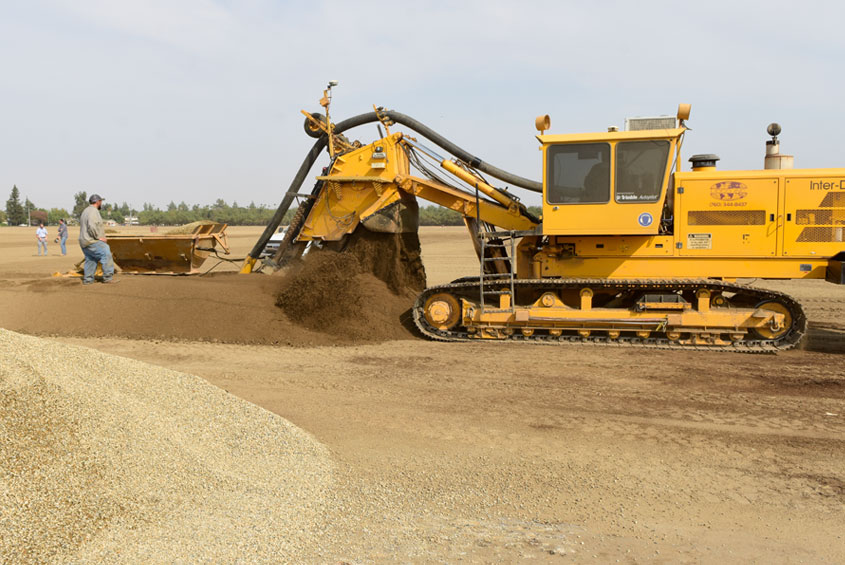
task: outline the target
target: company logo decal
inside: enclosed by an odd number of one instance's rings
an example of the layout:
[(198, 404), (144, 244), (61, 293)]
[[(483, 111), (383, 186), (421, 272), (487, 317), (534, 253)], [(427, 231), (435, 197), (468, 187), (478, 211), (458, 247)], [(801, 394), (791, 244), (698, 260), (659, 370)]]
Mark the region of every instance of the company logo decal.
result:
[(649, 213), (643, 213), (639, 215), (638, 220), (639, 225), (643, 227), (649, 227), (653, 222), (653, 216)]
[(748, 187), (744, 183), (736, 181), (723, 181), (710, 186), (711, 198), (723, 201), (731, 201), (740, 200), (746, 197), (748, 193)]
[(840, 179), (838, 182), (834, 181), (825, 181), (819, 180), (817, 181), (809, 180), (810, 190), (845, 190), (845, 179)]

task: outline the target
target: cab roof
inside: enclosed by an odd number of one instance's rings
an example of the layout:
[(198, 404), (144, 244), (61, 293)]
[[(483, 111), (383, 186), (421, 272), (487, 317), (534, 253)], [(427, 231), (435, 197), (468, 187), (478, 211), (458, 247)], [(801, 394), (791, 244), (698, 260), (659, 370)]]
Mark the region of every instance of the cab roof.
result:
[(688, 128), (680, 128), (627, 131), (603, 132), (568, 134), (559, 134), (537, 135), (537, 139), (543, 144), (567, 143), (580, 142), (604, 142), (618, 140), (664, 139), (670, 139), (677, 138), (684, 133)]

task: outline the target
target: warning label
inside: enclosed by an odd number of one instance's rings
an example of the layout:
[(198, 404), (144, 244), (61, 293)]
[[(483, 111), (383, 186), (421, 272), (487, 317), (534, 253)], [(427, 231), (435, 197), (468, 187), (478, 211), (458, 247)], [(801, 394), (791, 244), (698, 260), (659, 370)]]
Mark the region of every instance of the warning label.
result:
[(688, 233), (687, 249), (712, 249), (712, 234), (708, 233)]

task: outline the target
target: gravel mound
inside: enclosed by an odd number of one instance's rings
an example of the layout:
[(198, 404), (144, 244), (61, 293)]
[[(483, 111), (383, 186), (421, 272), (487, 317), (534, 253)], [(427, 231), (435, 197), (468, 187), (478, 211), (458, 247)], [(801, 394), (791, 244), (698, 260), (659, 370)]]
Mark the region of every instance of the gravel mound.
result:
[(325, 527), (323, 521), (334, 470), (327, 450), (312, 437), (272, 413), (239, 399), (197, 377), (90, 350), (0, 330), (0, 563), (15, 562), (101, 563), (182, 562), (294, 562), (313, 559), (313, 541)]

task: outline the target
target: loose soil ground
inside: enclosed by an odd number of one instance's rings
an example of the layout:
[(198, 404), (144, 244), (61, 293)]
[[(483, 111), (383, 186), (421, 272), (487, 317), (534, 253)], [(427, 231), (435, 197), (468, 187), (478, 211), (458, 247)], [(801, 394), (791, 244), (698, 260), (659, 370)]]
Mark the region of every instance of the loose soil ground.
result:
[[(739, 562), (845, 563), (845, 289), (819, 281), (765, 282), (767, 286), (791, 293), (804, 304), (811, 324), (806, 348), (775, 355), (757, 355), (491, 343), (445, 344), (421, 340), (410, 333), (366, 338), (294, 325), (276, 306), (273, 276), (238, 276), (225, 263), (203, 278), (122, 277), (120, 285), (83, 287), (75, 281), (47, 278), (49, 272), (69, 269), (82, 253), (72, 244), (69, 257), (35, 257), (34, 230), (0, 229), (0, 327), (40, 335), (55, 335), (68, 342), (198, 375), (238, 396), (275, 412), (316, 437), (331, 452), (337, 471), (336, 503), (327, 519), (332, 528), (314, 539), (322, 554), (350, 562), (421, 561), (511, 562), (532, 557), (541, 562), (708, 563)], [(472, 248), (461, 229), (422, 229), (422, 253), (430, 286), (476, 272)], [(233, 255), (243, 256), (258, 236), (259, 228), (230, 229)]]

